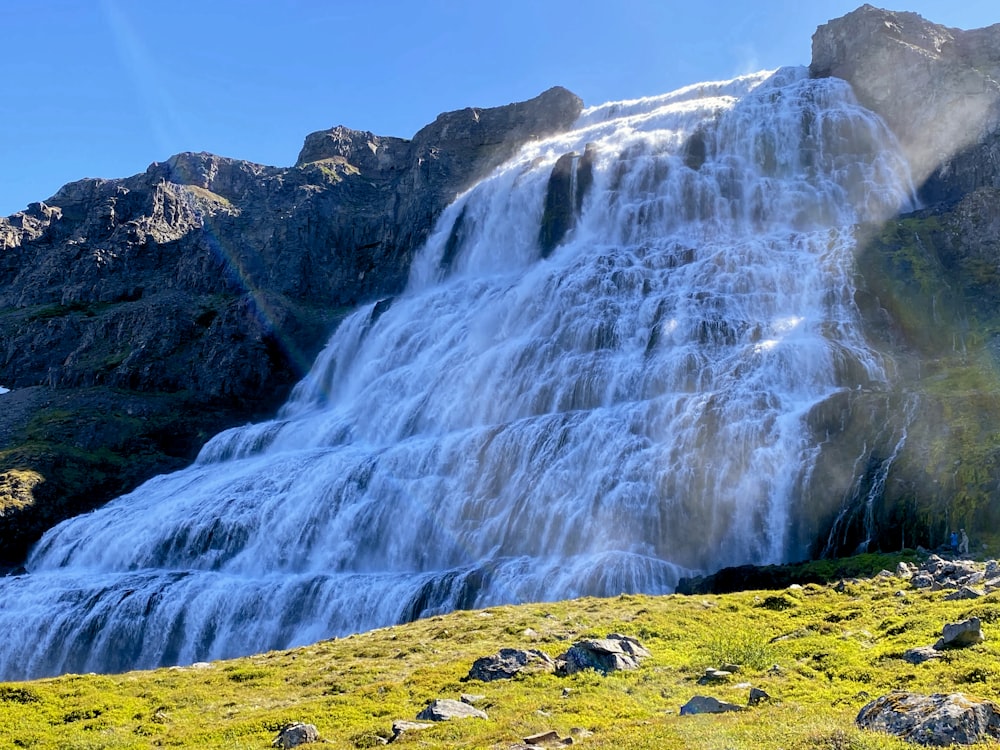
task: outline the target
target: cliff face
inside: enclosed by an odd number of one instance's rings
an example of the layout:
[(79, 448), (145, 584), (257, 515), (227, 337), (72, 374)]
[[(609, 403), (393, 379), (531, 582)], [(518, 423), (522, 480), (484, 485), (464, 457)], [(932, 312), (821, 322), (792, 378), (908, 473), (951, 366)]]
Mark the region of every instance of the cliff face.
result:
[(951, 530), (966, 526), (976, 543), (989, 543), (993, 552), (1000, 540), (995, 530), (1000, 519), (1000, 217), (1000, 24), (968, 32), (936, 25), (915, 14), (886, 11), (866, 5), (819, 28), (813, 38), (812, 75), (836, 75), (851, 83), (860, 101), (880, 114), (895, 132), (912, 165), (915, 188), (924, 207), (883, 225), (859, 227), (859, 301), (871, 336), (891, 358), (897, 368), (894, 392), (877, 397), (861, 394), (847, 400), (835, 418), (846, 428), (826, 449), (832, 456), (849, 445), (867, 445), (869, 451), (857, 459), (868, 469), (844, 502), (842, 516), (817, 524), (817, 552), (850, 552), (867, 541), (870, 548), (942, 544)]
[(95, 507), (152, 475), (188, 463), (208, 436), (230, 425), (272, 413), (306, 369), (340, 317), (357, 303), (397, 293), (405, 283), (412, 254), (426, 237), (440, 211), (459, 193), (529, 140), (568, 128), (583, 108), (579, 97), (556, 87), (527, 102), (444, 114), (407, 141), (339, 127), (309, 135), (294, 167), (276, 168), (205, 154), (180, 154), (129, 179), (80, 181), (65, 186), (50, 199), (0, 221), (0, 383), (12, 389), (0, 411), (0, 558), (15, 563), (44, 529), (66, 517)]

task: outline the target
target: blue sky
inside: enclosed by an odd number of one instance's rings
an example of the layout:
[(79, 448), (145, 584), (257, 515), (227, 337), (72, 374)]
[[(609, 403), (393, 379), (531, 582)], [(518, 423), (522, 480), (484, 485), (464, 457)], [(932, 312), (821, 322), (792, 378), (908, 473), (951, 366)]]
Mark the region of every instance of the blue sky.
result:
[[(661, 93), (698, 81), (726, 78), (753, 70), (809, 63), (811, 35), (819, 24), (852, 10), (859, 2), (784, 0), (614, 0), (506, 0), (491, 4), (476, 0), (326, 0), (172, 0), (168, 3), (135, 0), (0, 0), (0, 216), (52, 195), (63, 183), (85, 177), (121, 177), (143, 171), (149, 163), (182, 151), (203, 151), (274, 165), (292, 165), (306, 133), (340, 124), (381, 134), (408, 137), (441, 112), (471, 106), (495, 106), (529, 98), (554, 85), (566, 86), (591, 104)], [(910, 1), (906, 8), (944, 25), (971, 28), (1000, 22), (996, 0)]]

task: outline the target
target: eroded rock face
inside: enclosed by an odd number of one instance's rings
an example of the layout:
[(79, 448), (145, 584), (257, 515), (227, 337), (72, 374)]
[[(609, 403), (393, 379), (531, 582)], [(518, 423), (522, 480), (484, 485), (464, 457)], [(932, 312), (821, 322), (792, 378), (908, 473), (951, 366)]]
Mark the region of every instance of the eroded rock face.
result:
[[(915, 13), (882, 10), (866, 4), (853, 12), (819, 27), (813, 37), (811, 72), (814, 76), (837, 76), (850, 82), (861, 103), (882, 115), (897, 136), (911, 163), (916, 183), (921, 186), (933, 173), (957, 169), (956, 157), (984, 142), (1000, 123), (1000, 24), (968, 32), (931, 23)], [(986, 151), (996, 156), (999, 147), (994, 139)], [(996, 184), (991, 174), (983, 184)], [(972, 181), (965, 190), (977, 187)], [(974, 167), (963, 162), (962, 168)]]
[(954, 744), (971, 744), (988, 739), (1000, 738), (1000, 708), (990, 701), (978, 701), (961, 694), (936, 694), (928, 696), (905, 692), (896, 692), (873, 700), (862, 708), (856, 720), (858, 727), (891, 734), (913, 743), (928, 746), (946, 746)]
[(48, 200), (0, 221), (0, 384), (13, 389), (0, 412), (0, 471), (33, 471), (42, 478), (15, 511), (0, 516), (0, 559), (16, 564), (45, 528), (127, 491), (154, 474), (189, 463), (205, 439), (224, 428), (272, 414), (312, 362), (336, 323), (356, 304), (395, 294), (405, 283), (413, 253), (426, 238), (440, 212), (454, 197), (529, 140), (570, 127), (583, 106), (578, 97), (557, 87), (525, 103), (444, 114), (409, 140), (382, 137), (341, 127), (310, 135), (294, 168), (275, 168), (207, 154), (182, 153), (124, 180), (88, 179), (66, 185)]

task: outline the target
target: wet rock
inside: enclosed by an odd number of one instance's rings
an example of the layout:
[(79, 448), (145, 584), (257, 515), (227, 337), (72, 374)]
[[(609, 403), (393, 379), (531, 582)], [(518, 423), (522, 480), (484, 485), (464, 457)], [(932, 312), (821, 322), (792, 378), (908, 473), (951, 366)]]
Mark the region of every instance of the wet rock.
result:
[(950, 648), (962, 648), (982, 643), (985, 639), (982, 632), (979, 618), (974, 617), (960, 622), (947, 624), (943, 628), (941, 638), (935, 643), (934, 648), (938, 650)]
[(946, 746), (954, 744), (971, 744), (989, 739), (1000, 739), (1000, 708), (990, 701), (978, 701), (959, 693), (924, 695), (906, 692), (895, 692), (876, 699), (863, 707), (856, 718), (856, 724), (861, 728), (891, 734), (913, 743), (928, 746)]
[(550, 673), (556, 671), (556, 664), (553, 659), (543, 652), (536, 650), (527, 650), (504, 648), (494, 655), (479, 658), (473, 664), (466, 679), (487, 682), (496, 680), (512, 678), (519, 674)]
[(296, 747), (305, 744), (318, 742), (320, 738), (317, 728), (313, 724), (297, 723), (292, 723), (284, 727), (272, 742), (272, 747), (276, 747), (286, 749)]
[(593, 669), (606, 674), (617, 670), (629, 670), (638, 668), (642, 660), (652, 655), (638, 641), (631, 637), (618, 634), (609, 634), (607, 638), (578, 641), (568, 650), (556, 659), (556, 673), (563, 676), (587, 669)]
[(742, 711), (742, 707), (731, 703), (720, 701), (714, 697), (698, 695), (693, 697), (680, 708), (680, 715), (690, 715), (706, 713), (720, 713), (736, 711)]
[(487, 714), (483, 711), (463, 702), (450, 699), (436, 699), (417, 715), (417, 720), (432, 721), (445, 721), (471, 718), (488, 719)]

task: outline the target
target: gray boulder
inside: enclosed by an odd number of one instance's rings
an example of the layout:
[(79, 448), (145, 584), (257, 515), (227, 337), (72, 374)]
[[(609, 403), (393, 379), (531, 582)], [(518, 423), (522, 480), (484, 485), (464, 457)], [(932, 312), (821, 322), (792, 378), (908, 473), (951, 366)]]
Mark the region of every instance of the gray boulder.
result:
[(960, 622), (946, 624), (942, 630), (942, 637), (934, 644), (934, 649), (941, 650), (947, 648), (962, 648), (984, 642), (985, 638), (982, 632), (979, 618), (974, 617)]
[(989, 701), (978, 701), (961, 694), (936, 694), (928, 696), (905, 692), (895, 692), (876, 699), (863, 707), (856, 718), (856, 723), (860, 728), (892, 734), (912, 743), (928, 746), (946, 746), (954, 744), (972, 744), (988, 739), (1000, 739), (1000, 707)]
[(487, 714), (483, 711), (463, 702), (450, 699), (436, 699), (417, 715), (417, 720), (430, 721), (445, 721), (472, 718), (488, 719)]
[(941, 658), (941, 652), (930, 646), (924, 646), (909, 649), (901, 656), (904, 660), (911, 664), (917, 665), (933, 659)]
[(680, 708), (680, 715), (690, 715), (708, 713), (720, 713), (738, 711), (744, 710), (742, 707), (732, 703), (724, 702), (710, 696), (706, 696), (696, 695)]
[(272, 742), (272, 747), (277, 747), (285, 749), (296, 747), (303, 744), (319, 742), (319, 734), (317, 729), (314, 725), (296, 722), (285, 726), (278, 735)]
[(946, 601), (976, 599), (982, 597), (984, 593), (968, 586), (961, 586), (959, 589), (949, 594), (945, 598)]
[(604, 639), (593, 639), (578, 641), (568, 650), (556, 659), (556, 668), (557, 674), (564, 676), (588, 669), (592, 669), (606, 674), (618, 670), (629, 670), (638, 668), (642, 660), (652, 655), (638, 641), (631, 637), (618, 634), (610, 634)]
[(497, 654), (479, 658), (473, 664), (466, 679), (487, 682), (496, 680), (512, 678), (519, 674), (550, 673), (556, 671), (556, 665), (552, 658), (538, 650), (527, 650), (503, 648)]

